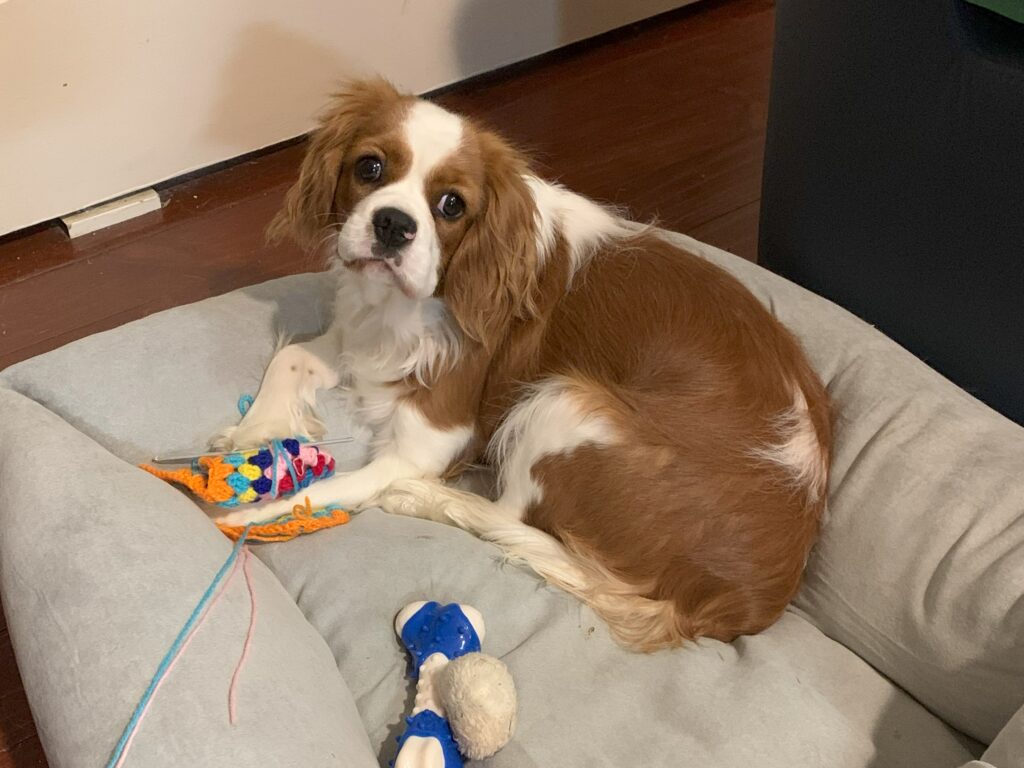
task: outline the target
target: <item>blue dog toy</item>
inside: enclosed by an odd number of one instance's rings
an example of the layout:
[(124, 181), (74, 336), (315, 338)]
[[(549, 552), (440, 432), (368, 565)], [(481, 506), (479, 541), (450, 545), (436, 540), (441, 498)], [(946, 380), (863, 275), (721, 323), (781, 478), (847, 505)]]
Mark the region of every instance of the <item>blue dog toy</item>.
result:
[(412, 716), (406, 718), (407, 729), (398, 739), (399, 753), (391, 765), (395, 768), (463, 768), (463, 758), (480, 759), (490, 756), (507, 743), (514, 729), (516, 709), (515, 686), (503, 662), (479, 652), (484, 633), (483, 618), (477, 610), (466, 605), (419, 601), (406, 606), (396, 617), (395, 629), (410, 656), (409, 676), (418, 680)]

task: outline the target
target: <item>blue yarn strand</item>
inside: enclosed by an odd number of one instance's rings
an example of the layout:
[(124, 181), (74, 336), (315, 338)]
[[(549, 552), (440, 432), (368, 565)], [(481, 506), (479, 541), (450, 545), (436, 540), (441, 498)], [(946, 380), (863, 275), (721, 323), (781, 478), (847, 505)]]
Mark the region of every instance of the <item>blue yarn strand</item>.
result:
[(246, 526), (226, 560), (216, 574), (160, 663), (144, 694), (138, 703), (115, 748), (106, 768), (113, 768), (120, 758), (129, 739), (138, 726), (143, 711), (154, 693), (157, 686), (165, 675), (172, 661), (191, 630), (212, 598), (218, 586), (236, 560), (246, 540), (251, 524)]
[(237, 407), (240, 415), (244, 416), (255, 402), (253, 396), (247, 394), (243, 394), (238, 398)]
[(284, 450), (286, 459), (286, 467), (292, 480), (293, 485), (293, 489), (296, 493), (300, 490), (299, 485), (299, 480), (290, 453), (283, 447), (283, 441), (280, 449)]
[(272, 483), (270, 493), (271, 498), (278, 498), (278, 474), (277, 470), (279, 457), (283, 454), (286, 462), (286, 468), (292, 480), (294, 494), (300, 490), (298, 476), (292, 461), (291, 455), (283, 445), (283, 440), (271, 440), (270, 446), (272, 461), (271, 465), (272, 469)]
[(271, 486), (270, 497), (275, 500), (278, 496), (278, 466), (279, 450), (283, 449), (278, 440), (273, 440), (270, 445), (271, 457)]

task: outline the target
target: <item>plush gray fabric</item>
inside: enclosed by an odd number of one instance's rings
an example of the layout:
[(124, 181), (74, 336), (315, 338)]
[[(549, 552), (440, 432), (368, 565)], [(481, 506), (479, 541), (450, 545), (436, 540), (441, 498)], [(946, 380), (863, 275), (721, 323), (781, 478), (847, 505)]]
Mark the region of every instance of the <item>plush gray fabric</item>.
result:
[[(294, 279), (279, 280), (159, 313), (114, 330), (90, 336), (54, 351), (0, 371), (0, 383), (22, 392), (43, 405), (117, 455), (133, 463), (149, 460), (154, 455), (202, 450), (213, 430), (238, 420), (237, 402), (241, 393), (256, 393), (262, 374), (281, 333), (297, 336), (313, 334), (330, 319), (330, 289), (322, 276), (305, 276)], [(332, 431), (345, 435), (353, 430), (342, 417), (332, 425)], [(329, 404), (337, 397), (329, 393), (322, 399)]]
[(496, 768), (546, 768), (550, 766), (695, 766), (784, 768), (892, 766), (930, 768), (958, 766), (971, 756), (945, 725), (842, 646), (829, 639), (798, 616), (790, 614), (766, 633), (727, 644), (705, 641), (698, 647), (643, 656), (618, 649), (595, 614), (561, 592), (541, 585), (525, 570), (503, 565), (495, 548), (458, 529), (367, 511), (348, 526), (257, 551), (329, 642), (382, 758), (393, 757), (393, 741), (400, 715), (409, 707), (404, 655), (394, 640), (388, 615), (413, 599), (461, 600), (481, 609), (488, 627), (484, 650), (505, 659), (515, 678), (520, 702), (518, 731), (510, 746), (485, 763)]
[(1024, 707), (1022, 707), (1001, 730), (982, 756), (983, 760), (997, 768), (1018, 768), (1024, 765)]
[[(0, 386), (0, 584), (14, 648), (39, 732), (52, 768), (104, 765), (158, 664), (231, 548), (194, 504), (162, 482), (121, 461), (35, 403)], [(328, 766), (363, 768), (376, 765), (352, 699), (321, 636), (307, 622), (274, 576), (256, 560), (253, 570), (259, 612), (251, 655), (238, 685), (238, 725), (228, 724), (227, 691), (249, 622), (249, 597), (239, 572), (158, 695), (135, 740), (127, 766)]]
[[(800, 337), (838, 404), (836, 467), (831, 514), (796, 610), (761, 636), (644, 656), (631, 655), (612, 645), (603, 626), (588, 610), (519, 569), (501, 566), (492, 547), (444, 526), (368, 512), (345, 527), (257, 550), (331, 647), (382, 760), (393, 754), (389, 739), (409, 704), (403, 657), (390, 629), (394, 613), (411, 598), (459, 599), (478, 605), (489, 623), (487, 649), (506, 658), (521, 690), (520, 730), (510, 746), (489, 762), (496, 766), (637, 764), (723, 766), (959, 766), (982, 751), (928, 711), (988, 742), (1020, 704), (1024, 692), (1018, 610), (1011, 597), (1021, 580), (1022, 431), (984, 408), (849, 314), (736, 258), (681, 237), (680, 241), (737, 273)], [(279, 329), (298, 334), (315, 332), (329, 317), (329, 286), (321, 276), (297, 276), (170, 311), (20, 364), (0, 374), (0, 381), (39, 401), (124, 459), (136, 461), (155, 453), (198, 446), (215, 429), (234, 420), (238, 394), (255, 391)], [(320, 399), (333, 435), (354, 432), (334, 393)], [(342, 466), (356, 466), (364, 455), (360, 443), (338, 451)], [(926, 709), (862, 661), (858, 654), (924, 704)]]

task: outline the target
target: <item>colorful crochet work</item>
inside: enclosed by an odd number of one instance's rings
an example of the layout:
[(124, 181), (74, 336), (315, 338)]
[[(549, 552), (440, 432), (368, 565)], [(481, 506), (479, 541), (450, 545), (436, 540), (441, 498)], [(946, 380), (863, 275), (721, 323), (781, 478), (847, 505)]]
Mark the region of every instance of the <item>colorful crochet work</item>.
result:
[(329, 477), (334, 474), (335, 460), (330, 454), (314, 445), (303, 443), (295, 439), (275, 440), (267, 447), (218, 455), (201, 456), (189, 469), (165, 470), (149, 465), (140, 465), (142, 469), (162, 479), (183, 485), (203, 501), (225, 507), (230, 507), (288, 496), (306, 488), (311, 482)]
[[(262, 542), (278, 542), (290, 540), (298, 536), (347, 523), (350, 519), (348, 512), (336, 505), (312, 510), (308, 496), (303, 504), (296, 504), (290, 513), (248, 527), (248, 540)], [(218, 528), (229, 538), (236, 540), (246, 532), (246, 526), (235, 526), (218, 524)]]

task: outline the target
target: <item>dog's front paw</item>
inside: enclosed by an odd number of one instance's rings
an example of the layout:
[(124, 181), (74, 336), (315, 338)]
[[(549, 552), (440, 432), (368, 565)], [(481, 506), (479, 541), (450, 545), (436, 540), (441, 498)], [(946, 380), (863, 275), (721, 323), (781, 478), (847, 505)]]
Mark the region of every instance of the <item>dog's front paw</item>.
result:
[(211, 515), (214, 522), (221, 525), (234, 526), (242, 526), (252, 524), (258, 524), (270, 521), (291, 511), (293, 505), (289, 500), (285, 499), (243, 506), (227, 511), (218, 510)]
[(300, 419), (282, 418), (254, 421), (244, 418), (239, 425), (227, 427), (214, 435), (209, 442), (211, 449), (219, 451), (245, 450), (263, 446), (273, 441), (301, 436), (313, 440), (321, 439), (325, 433), (324, 425), (311, 414)]
[(218, 525), (233, 526), (241, 526), (250, 523), (249, 516), (251, 511), (246, 509), (235, 509), (229, 512), (217, 510), (209, 515), (212, 520)]
[(234, 435), (238, 428), (238, 425), (227, 427), (213, 435), (208, 442), (208, 447), (215, 451), (230, 451), (235, 448)]

